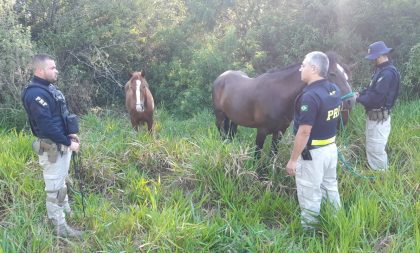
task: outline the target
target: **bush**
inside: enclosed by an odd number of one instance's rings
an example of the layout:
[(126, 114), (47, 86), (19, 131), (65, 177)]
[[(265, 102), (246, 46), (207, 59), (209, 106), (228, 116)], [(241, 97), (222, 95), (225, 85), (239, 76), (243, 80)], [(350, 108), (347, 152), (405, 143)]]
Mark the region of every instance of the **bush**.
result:
[(403, 74), (402, 83), (402, 96), (409, 98), (415, 98), (413, 99), (419, 98), (420, 92), (420, 42), (411, 48), (408, 61), (405, 65), (405, 70)]
[(24, 27), (18, 22), (18, 18), (13, 9), (13, 5), (8, 1), (2, 1), (2, 7), (0, 7), (0, 50), (1, 54), (0, 67), (0, 108), (15, 108), (20, 102), (20, 92), (27, 82), (29, 77), (28, 69), (27, 65), (32, 54), (32, 46), (29, 29)]

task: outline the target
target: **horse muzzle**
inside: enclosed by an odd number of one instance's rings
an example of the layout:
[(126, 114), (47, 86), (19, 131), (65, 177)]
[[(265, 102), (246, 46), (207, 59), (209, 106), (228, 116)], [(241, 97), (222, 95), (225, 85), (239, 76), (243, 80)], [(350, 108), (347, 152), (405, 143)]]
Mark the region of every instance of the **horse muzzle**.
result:
[(351, 109), (354, 105), (356, 101), (356, 97), (354, 92), (349, 92), (349, 93), (341, 97), (341, 99), (343, 103), (343, 108), (346, 109)]

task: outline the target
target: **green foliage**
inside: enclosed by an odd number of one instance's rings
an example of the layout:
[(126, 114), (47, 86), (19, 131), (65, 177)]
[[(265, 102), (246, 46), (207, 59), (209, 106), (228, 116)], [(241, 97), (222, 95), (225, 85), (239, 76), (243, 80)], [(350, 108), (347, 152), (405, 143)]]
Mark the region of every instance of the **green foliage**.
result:
[(420, 43), (417, 43), (410, 51), (409, 58), (406, 64), (406, 70), (404, 74), (402, 82), (403, 86), (402, 90), (407, 98), (419, 98), (420, 94)]
[(116, 102), (120, 104), (123, 96), (121, 87), (128, 80), (128, 71), (139, 70), (134, 60), (142, 50), (145, 37), (150, 35), (143, 33), (145, 25), (143, 17), (148, 16), (148, 9), (152, 8), (151, 4), (147, 6), (138, 1), (127, 0), (123, 1), (88, 1), (60, 2), (55, 5), (45, 5), (45, 8), (38, 8), (40, 4), (44, 5), (42, 0), (33, 0), (28, 2), (29, 11), (22, 10), (23, 15), (29, 15), (33, 19), (26, 22), (33, 27), (32, 36), (36, 41), (39, 51), (47, 52), (55, 56), (60, 74), (59, 85), (62, 89), (72, 110), (79, 113), (86, 113), (92, 105), (109, 105)]
[[(80, 241), (57, 241), (46, 219), (42, 174), (37, 158), (30, 148), (33, 138), (29, 133), (12, 130), (0, 132), (2, 143), (0, 147), (0, 248), (5, 252), (134, 252), (143, 251), (176, 252), (349, 252), (356, 250), (366, 252), (415, 252), (418, 247), (418, 185), (420, 163), (418, 137), (420, 119), (420, 104), (418, 100), (398, 103), (393, 114), (393, 128), (389, 141), (390, 170), (384, 174), (367, 170), (364, 148), (364, 109), (358, 106), (352, 113), (348, 131), (337, 140), (339, 148), (358, 173), (376, 177), (371, 181), (355, 176), (340, 166), (338, 171), (339, 187), (343, 207), (335, 216), (329, 205), (322, 208), (320, 230), (316, 235), (303, 233), (300, 226), (300, 215), (294, 180), (286, 175), (283, 169), (287, 161), (293, 137), (290, 132), (285, 133), (279, 147), (280, 154), (254, 164), (252, 153), (255, 137), (254, 129), (240, 128), (235, 140), (229, 142), (221, 140), (210, 111), (205, 110), (186, 120), (175, 120), (168, 111), (158, 110), (156, 116), (156, 131), (153, 136), (147, 134), (146, 127), (137, 133), (132, 130), (127, 116), (118, 111), (97, 108), (81, 118), (82, 164), (85, 185), (86, 217), (82, 216), (82, 202), (73, 170), (70, 198), (75, 217), (68, 220), (74, 225), (85, 229), (87, 234)], [(270, 178), (265, 181), (258, 181), (255, 170), (259, 164), (271, 168)], [(264, 153), (269, 153), (269, 145), (265, 145)]]
[(1, 54), (0, 65), (0, 115), (2, 115), (6, 110), (15, 109), (20, 102), (20, 91), (27, 83), (29, 76), (29, 59), (32, 53), (32, 43), (30, 37), (30, 28), (24, 26), (18, 22), (18, 16), (13, 9), (13, 5), (15, 1), (5, 0), (0, 0), (0, 50)]
[(19, 130), (24, 129), (29, 129), (30, 127), (28, 123), (27, 122), (27, 117), (26, 113), (23, 108), (19, 106), (18, 105), (16, 109), (12, 108), (1, 108), (0, 106), (0, 131), (5, 130), (13, 129), (14, 128)]
[[(172, 113), (185, 118), (211, 107), (210, 96), (210, 85), (218, 75), (229, 69), (241, 69), (251, 76), (259, 75), (274, 67), (280, 67), (301, 61), (305, 54), (314, 50), (336, 50), (351, 69), (351, 81), (355, 90), (369, 83), (371, 69), (364, 59), (367, 46), (374, 41), (383, 40), (396, 51), (390, 55), (395, 61), (407, 83), (415, 81), (415, 65), (406, 62), (415, 60), (412, 50), (417, 43), (420, 32), (420, 2), (411, 0), (374, 0), (370, 1), (356, 0), (277, 1), (267, 0), (235, 1), (216, 0), (208, 1), (123, 0), (119, 1), (99, 0), (54, 1), (36, 0), (20, 1), (2, 0), (6, 3), (2, 9), (0, 32), (3, 43), (0, 47), (5, 51), (5, 61), (0, 63), (3, 70), (0, 83), (7, 92), (0, 94), (0, 103), (14, 109), (19, 103), (19, 91), (28, 78), (27, 60), (33, 51), (48, 53), (56, 57), (60, 74), (59, 85), (66, 95), (71, 109), (78, 113), (87, 113), (91, 107), (115, 105), (123, 106), (124, 93), (121, 88), (128, 79), (127, 72), (144, 69), (158, 107), (164, 107)], [(410, 89), (416, 94), (415, 86), (409, 84)], [(411, 94), (411, 90), (407, 90), (406, 95)]]
[[(242, 1), (220, 0), (203, 1), (193, 0), (183, 1), (149, 0), (95, 1), (82, 0), (64, 1), (30, 0), (24, 1), (0, 0), (0, 70), (0, 234), (0, 251), (9, 252), (135, 252), (140, 251), (179, 252), (417, 252), (419, 247), (418, 187), (420, 162), (418, 141), (419, 129), (419, 67), (420, 2), (412, 0), (347, 0), (283, 1), (261, 0)], [(365, 86), (370, 77), (370, 65), (363, 59), (368, 45), (377, 40), (383, 40), (395, 50), (392, 56), (403, 77), (403, 95), (412, 102), (400, 100), (393, 113), (393, 128), (389, 141), (390, 171), (380, 176), (365, 170), (364, 133), (364, 115), (360, 106), (355, 109), (348, 131), (348, 141), (337, 140), (340, 148), (359, 174), (376, 176), (371, 182), (342, 170), (338, 171), (343, 208), (334, 218), (329, 207), (322, 209), (321, 234), (307, 235), (301, 231), (294, 182), (282, 169), (287, 161), (292, 137), (288, 131), (283, 137), (278, 157), (263, 156), (262, 161), (254, 164), (252, 157), (255, 133), (252, 129), (240, 128), (237, 138), (231, 142), (222, 142), (214, 126), (211, 110), (211, 85), (218, 75), (229, 69), (241, 69), (253, 77), (271, 68), (301, 61), (306, 53), (313, 50), (336, 50), (350, 66), (353, 87)], [(87, 217), (81, 215), (81, 198), (72, 184), (71, 201), (76, 214), (75, 224), (89, 231), (80, 242), (57, 241), (47, 223), (45, 212), (42, 172), (30, 147), (31, 141), (25, 115), (20, 105), (20, 91), (29, 78), (28, 60), (34, 51), (55, 55), (60, 73), (59, 84), (74, 112), (83, 113), (81, 128), (83, 168), (86, 187)], [(129, 71), (144, 69), (157, 105), (155, 136), (133, 132), (122, 109), (124, 95), (120, 87), (127, 81)], [(269, 181), (257, 181), (255, 166), (266, 166), (271, 169)], [(113, 110), (104, 110), (96, 106), (107, 106)], [(268, 140), (264, 153), (270, 149)]]

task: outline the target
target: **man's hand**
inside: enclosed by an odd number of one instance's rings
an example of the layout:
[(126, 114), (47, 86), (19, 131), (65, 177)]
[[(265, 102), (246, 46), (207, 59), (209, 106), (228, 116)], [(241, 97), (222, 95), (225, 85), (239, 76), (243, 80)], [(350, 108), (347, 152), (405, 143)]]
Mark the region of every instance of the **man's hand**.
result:
[(71, 140), (80, 144), (80, 140), (78, 136), (76, 135), (78, 134), (69, 134), (69, 136)]
[(298, 161), (295, 161), (289, 160), (286, 166), (286, 170), (287, 172), (290, 176), (294, 176), (296, 174), (297, 162)]
[(355, 92), (355, 98), (357, 99), (360, 95), (360, 93), (359, 92)]
[(71, 150), (75, 152), (78, 152), (80, 147), (80, 144), (77, 142), (73, 141), (73, 140), (72, 138), (71, 145), (69, 146), (70, 150)]

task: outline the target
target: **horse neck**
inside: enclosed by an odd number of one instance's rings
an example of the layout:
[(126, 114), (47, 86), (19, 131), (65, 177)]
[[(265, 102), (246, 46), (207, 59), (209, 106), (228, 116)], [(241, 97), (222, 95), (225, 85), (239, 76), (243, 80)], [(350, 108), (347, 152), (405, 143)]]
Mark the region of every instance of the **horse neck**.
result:
[(302, 81), (300, 76), (300, 72), (299, 71), (299, 75), (295, 76), (291, 76), (291, 78), (296, 78), (297, 80), (297, 82), (292, 82), (290, 83), (294, 83), (296, 87), (296, 89), (293, 95), (293, 97), (297, 97), (303, 90), (307, 85), (307, 84)]
[(352, 89), (349, 83), (347, 81), (345, 84), (345, 88), (347, 89), (343, 89), (343, 95), (342, 93), (343, 96), (347, 94), (348, 93), (352, 92)]

